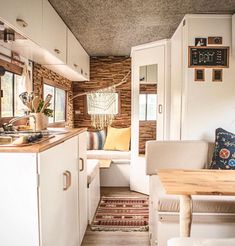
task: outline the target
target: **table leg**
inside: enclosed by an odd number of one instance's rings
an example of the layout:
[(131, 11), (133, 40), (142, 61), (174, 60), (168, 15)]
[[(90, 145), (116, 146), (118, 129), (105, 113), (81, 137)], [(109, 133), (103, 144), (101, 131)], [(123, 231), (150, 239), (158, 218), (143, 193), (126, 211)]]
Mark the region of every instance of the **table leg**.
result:
[(191, 226), (192, 218), (192, 200), (190, 195), (181, 195), (180, 198), (180, 236), (183, 237), (190, 237)]

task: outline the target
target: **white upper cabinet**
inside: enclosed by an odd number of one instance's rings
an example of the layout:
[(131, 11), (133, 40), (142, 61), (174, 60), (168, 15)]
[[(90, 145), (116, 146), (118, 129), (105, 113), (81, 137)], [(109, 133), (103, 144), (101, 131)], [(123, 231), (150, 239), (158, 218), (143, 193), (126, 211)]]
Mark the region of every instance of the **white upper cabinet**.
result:
[[(67, 28), (64, 22), (63, 21), (48, 1), (49, 0), (43, 0), (43, 22), (42, 34), (43, 32), (42, 46), (47, 49), (50, 53), (59, 58), (58, 63), (59, 64), (66, 64), (66, 36)], [(52, 64), (51, 61), (50, 64)]]
[(35, 43), (40, 44), (42, 37), (42, 0), (1, 0), (0, 13), (0, 17), (2, 21), (10, 26), (24, 36), (34, 41)]
[(83, 48), (79, 42), (75, 37), (69, 29), (67, 35), (68, 40), (67, 43), (68, 43), (67, 56), (67, 64), (74, 70), (81, 74), (84, 78), (84, 80), (89, 80), (89, 56)]
[(5, 24), (26, 38), (24, 39), (18, 37), (14, 42), (6, 43), (0, 40), (0, 45), (1, 45), (8, 49), (16, 52), (20, 55), (26, 58), (41, 64), (56, 72), (72, 81), (85, 81), (89, 80), (90, 68), (90, 61), (89, 56), (79, 42), (74, 36), (51, 5), (48, 0), (0, 0), (0, 20)]

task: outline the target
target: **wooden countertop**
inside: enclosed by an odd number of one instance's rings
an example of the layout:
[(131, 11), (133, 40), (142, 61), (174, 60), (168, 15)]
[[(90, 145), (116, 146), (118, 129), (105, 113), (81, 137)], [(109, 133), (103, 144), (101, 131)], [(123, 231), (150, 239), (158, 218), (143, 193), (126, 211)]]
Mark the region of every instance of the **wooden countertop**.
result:
[(35, 144), (30, 145), (22, 147), (11, 147), (13, 146), (7, 147), (6, 146), (2, 147), (0, 145), (0, 153), (38, 153), (44, 151), (57, 145), (81, 133), (86, 131), (88, 129), (84, 128), (72, 128), (68, 129), (65, 129), (69, 131), (67, 133), (55, 135), (55, 137), (41, 143)]

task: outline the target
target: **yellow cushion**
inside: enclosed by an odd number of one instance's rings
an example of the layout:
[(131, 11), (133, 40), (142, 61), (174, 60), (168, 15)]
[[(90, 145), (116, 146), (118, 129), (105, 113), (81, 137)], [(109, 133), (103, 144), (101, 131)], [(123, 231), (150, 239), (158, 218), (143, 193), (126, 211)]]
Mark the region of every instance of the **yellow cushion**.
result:
[(108, 131), (104, 147), (104, 150), (112, 150), (129, 151), (130, 137), (131, 132), (130, 131), (130, 127), (128, 128), (118, 128), (108, 127)]

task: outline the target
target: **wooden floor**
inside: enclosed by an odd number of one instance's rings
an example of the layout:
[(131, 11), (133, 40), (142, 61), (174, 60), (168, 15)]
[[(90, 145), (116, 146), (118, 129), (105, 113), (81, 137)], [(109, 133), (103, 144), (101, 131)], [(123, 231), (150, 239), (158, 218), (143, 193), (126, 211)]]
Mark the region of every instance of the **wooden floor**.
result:
[[(85, 236), (83, 240), (82, 246), (88, 246), (92, 245), (101, 246), (115, 246), (124, 245), (128, 246), (135, 245), (147, 246), (151, 245), (149, 243), (148, 232), (106, 232), (104, 231), (100, 232), (96, 231), (92, 231), (88, 228), (86, 232)], [(145, 197), (146, 195), (130, 191), (128, 188), (102, 188), (101, 191), (101, 195), (105, 196), (124, 197)]]

